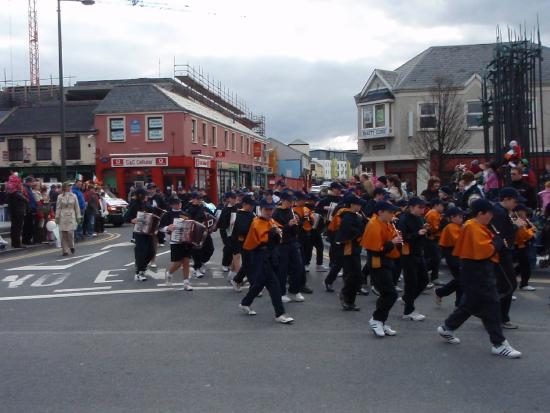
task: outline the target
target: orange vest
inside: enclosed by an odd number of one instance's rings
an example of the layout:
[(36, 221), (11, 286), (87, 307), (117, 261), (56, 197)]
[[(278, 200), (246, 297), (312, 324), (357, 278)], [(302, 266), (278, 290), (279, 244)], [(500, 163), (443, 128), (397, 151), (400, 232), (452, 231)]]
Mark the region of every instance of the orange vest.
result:
[[(360, 242), (361, 246), (371, 252), (380, 253), (384, 250), (384, 245), (389, 241), (396, 237), (397, 233), (390, 223), (381, 221), (376, 214), (373, 214), (366, 227)], [(394, 246), (391, 251), (385, 254), (385, 256), (392, 259), (396, 259), (400, 256), (398, 249)], [(380, 256), (372, 256), (372, 262), (371, 264), (373, 268), (381, 268), (381, 261)]]
[(304, 206), (298, 207), (300, 206), (295, 206), (297, 207), (293, 207), (293, 212), (301, 218), (302, 224), (302, 229), (306, 232), (308, 232), (312, 230), (312, 222), (311, 211), (308, 207)]
[(490, 259), (493, 263), (498, 263), (498, 255), (492, 242), (493, 234), (486, 226), (482, 225), (473, 219), (469, 219), (465, 224), (453, 250), (453, 255), (457, 256), (462, 259), (475, 260), (485, 260)]
[(336, 232), (340, 227), (341, 223), (341, 217), (342, 213), (350, 211), (350, 209), (348, 208), (342, 208), (337, 211), (337, 212), (332, 218), (332, 219), (328, 226), (328, 230), (332, 232)]
[(533, 228), (519, 228), (516, 233), (515, 244), (518, 248), (525, 248), (528, 241), (531, 239), (535, 236), (535, 229)]
[(434, 209), (430, 209), (425, 215), (425, 219), (429, 226), (429, 232), (428, 239), (433, 240), (441, 235), (440, 227), (441, 221), (441, 213)]
[(273, 219), (267, 220), (261, 217), (255, 217), (252, 222), (243, 245), (243, 248), (247, 250), (254, 250), (259, 246), (263, 244), (267, 244), (269, 236), (269, 231), (274, 227), (281, 227)]
[(454, 247), (459, 237), (462, 230), (462, 226), (451, 222), (443, 229), (439, 242), (440, 247)]

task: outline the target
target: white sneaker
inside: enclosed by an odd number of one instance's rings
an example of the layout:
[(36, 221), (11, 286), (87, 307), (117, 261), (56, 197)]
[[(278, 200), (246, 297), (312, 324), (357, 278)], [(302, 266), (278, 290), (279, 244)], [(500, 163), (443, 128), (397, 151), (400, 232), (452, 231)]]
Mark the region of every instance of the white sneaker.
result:
[(186, 291), (193, 291), (193, 288), (190, 283), (188, 279), (183, 281), (183, 290)]
[(401, 287), (397, 286), (395, 286), (396, 293), (397, 292), (403, 292), (403, 289)]
[(282, 302), (284, 303), (288, 303), (292, 301), (291, 298), (287, 295), (283, 295), (281, 298)]
[(310, 266), (309, 265), (305, 265), (305, 272), (310, 272)]
[(397, 303), (398, 301), (401, 305), (405, 305), (405, 303), (402, 297), (398, 297), (397, 299)]
[(150, 263), (149, 267), (153, 269), (156, 269), (157, 268), (157, 264), (155, 263)]
[(242, 290), (240, 284), (233, 280), (230, 280), (230, 282), (232, 286), (234, 291), (239, 292), (243, 291)]
[(288, 297), (289, 297), (291, 301), (298, 302), (304, 302), (305, 300), (302, 294), (298, 292), (299, 293), (294, 294), (290, 294), (289, 292)]
[(386, 336), (394, 336), (398, 333), (396, 331), (391, 328), (392, 327), (384, 324), (383, 328)]
[(405, 315), (404, 314), (402, 318), (405, 320), (420, 321), (426, 320), (424, 319), (427, 317), (415, 311), (412, 312), (412, 313)]
[(134, 275), (134, 281), (143, 282), (143, 281), (147, 281), (147, 276), (146, 278), (142, 271)]
[(343, 270), (340, 270), (337, 275), (337, 277), (343, 277)]
[(522, 353), (516, 350), (505, 340), (501, 345), (497, 347), (493, 346), (491, 350), (492, 354), (501, 356), (513, 359), (521, 357)]
[(158, 246), (162, 248), (163, 247), (165, 247), (165, 243), (159, 243)]
[(224, 273), (225, 272), (229, 272), (230, 268), (229, 270), (229, 267), (224, 266), (222, 268)]
[(442, 325), (437, 328), (437, 331), (441, 337), (445, 339), (447, 343), (454, 344), (458, 344), (460, 343), (460, 339), (454, 335), (454, 331), (448, 329), (444, 326)]
[(369, 325), (374, 332), (377, 337), (384, 337), (385, 335), (384, 325), (381, 321), (375, 320), (372, 317), (369, 321)]
[(239, 304), (239, 309), (246, 314), (250, 316), (256, 315), (257, 313), (248, 306), (244, 306), (241, 304)]
[(516, 301), (517, 299), (518, 298), (514, 295), (512, 295), (512, 301)]
[(380, 296), (380, 294), (378, 290), (373, 286), (371, 287), (371, 291), (374, 295), (379, 296)]
[(165, 270), (165, 284), (168, 286), (172, 286), (172, 278), (173, 278), (171, 273), (167, 270)]
[(289, 324), (293, 322), (294, 320), (293, 318), (285, 314), (280, 315), (280, 316), (275, 318), (275, 321), (282, 324)]
[(236, 275), (238, 273), (231, 271), (230, 270), (227, 276), (228, 282), (231, 283), (231, 282)]
[(434, 287), (434, 283), (431, 283), (431, 282), (427, 284), (425, 288), (426, 290), (431, 289)]
[(192, 276), (198, 279), (204, 277), (204, 273), (199, 270), (201, 269), (194, 269), (192, 273)]
[(525, 291), (534, 291), (538, 290), (534, 287), (530, 285), (527, 285), (523, 287), (520, 287), (520, 290)]
[(316, 271), (319, 272), (326, 272), (330, 269), (326, 266), (321, 264), (322, 265), (317, 265), (316, 267)]

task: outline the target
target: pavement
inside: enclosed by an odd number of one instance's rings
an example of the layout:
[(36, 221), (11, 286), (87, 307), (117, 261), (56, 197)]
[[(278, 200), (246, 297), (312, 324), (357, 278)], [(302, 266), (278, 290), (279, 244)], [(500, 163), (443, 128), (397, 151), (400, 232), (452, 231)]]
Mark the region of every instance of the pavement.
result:
[(550, 401), (547, 382), (550, 375), (550, 342), (548, 294), (550, 281), (547, 271), (535, 271), (533, 285), (539, 288), (535, 293), (517, 292), (511, 316), (521, 329), (505, 333), (511, 343), (525, 354), (519, 361), (492, 357), (487, 335), (478, 319), (470, 319), (457, 333), (463, 342), (459, 345), (445, 344), (434, 330), (452, 310), (452, 299), (446, 299), (441, 307), (436, 306), (431, 291), (418, 299), (418, 310), (428, 316), (424, 323), (401, 320), (402, 306), (396, 303), (387, 322), (398, 331), (398, 336), (376, 339), (367, 324), (375, 305), (375, 296), (357, 297), (361, 312), (342, 312), (336, 295), (321, 290), (321, 281), (326, 273), (309, 273), (309, 284), (316, 291), (303, 302), (286, 304), (287, 312), (297, 320), (293, 325), (276, 325), (267, 293), (252, 304), (258, 315), (252, 318), (239, 312), (237, 306), (243, 294), (230, 289), (219, 264), (221, 252), (218, 247), (204, 279), (192, 280), (195, 290), (190, 292), (164, 286), (162, 273), (169, 260), (169, 247), (159, 249), (157, 259), (158, 269), (145, 284), (133, 282), (133, 246), (129, 242), (131, 227), (110, 229), (105, 237), (77, 245), (76, 255), (64, 258), (58, 250), (43, 249), (0, 256), (0, 340), (4, 357), (0, 357), (0, 411), (11, 412), (414, 412), (547, 412)]

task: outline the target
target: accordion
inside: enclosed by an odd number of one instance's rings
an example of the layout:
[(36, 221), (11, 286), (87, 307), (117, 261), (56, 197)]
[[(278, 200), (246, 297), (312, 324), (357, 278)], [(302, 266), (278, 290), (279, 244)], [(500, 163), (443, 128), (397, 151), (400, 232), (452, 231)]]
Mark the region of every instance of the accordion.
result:
[(170, 236), (170, 240), (172, 243), (183, 244), (191, 244), (195, 248), (201, 248), (208, 234), (207, 227), (199, 222), (192, 220), (188, 220), (179, 218), (175, 218), (173, 222), (174, 227), (175, 227)]
[(205, 213), (205, 225), (207, 229), (208, 233), (212, 233), (216, 231), (217, 230), (217, 226), (218, 220), (214, 215), (207, 213)]
[(137, 214), (136, 219), (137, 221), (134, 226), (134, 232), (149, 235), (154, 235), (158, 230), (160, 220), (159, 216), (155, 215), (151, 213), (139, 211)]

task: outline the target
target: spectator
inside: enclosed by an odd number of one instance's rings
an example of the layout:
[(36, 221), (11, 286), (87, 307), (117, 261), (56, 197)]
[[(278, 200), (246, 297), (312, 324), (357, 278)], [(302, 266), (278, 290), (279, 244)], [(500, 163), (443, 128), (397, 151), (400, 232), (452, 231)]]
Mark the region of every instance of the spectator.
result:
[(521, 196), (526, 199), (525, 205), (531, 209), (535, 209), (537, 205), (536, 195), (535, 192), (534, 187), (529, 184), (523, 177), (523, 171), (521, 167), (515, 167), (510, 169), (510, 174), (511, 182), (510, 186), (518, 191)]
[(496, 170), (498, 168), (498, 164), (496, 162), (492, 162), (488, 164), (484, 172), (484, 190), (488, 199), (492, 201), (497, 200), (498, 194), (500, 187), (500, 182)]
[(540, 176), (538, 181), (541, 185), (545, 185), (546, 182), (550, 181), (550, 163), (546, 163), (545, 166), (545, 168)]
[(527, 159), (523, 159), (519, 162), (518, 163), (518, 167), (523, 169), (522, 170), (522, 175), (524, 179), (529, 185), (535, 189), (536, 187), (537, 189), (537, 180), (536, 176), (534, 172), (530, 167), (530, 165)]
[(538, 195), (539, 198), (541, 203), (541, 207), (542, 211), (546, 211), (546, 208), (549, 203), (550, 205), (550, 181), (546, 181), (545, 184), (545, 189), (539, 192)]
[(23, 245), (30, 245), (34, 243), (34, 239), (35, 217), (37, 210), (37, 204), (32, 189), (32, 183), (34, 182), (34, 178), (31, 176), (27, 176), (25, 180), (23, 187), (24, 196), (27, 198), (28, 202), (23, 225), (22, 241)]
[(388, 179), (388, 188), (390, 195), (390, 197), (393, 202), (397, 202), (401, 200), (407, 200), (408, 198), (407, 194), (403, 191), (401, 182), (397, 176), (389, 176)]
[(438, 177), (432, 176), (428, 181), (427, 189), (426, 189), (421, 193), (421, 197), (426, 201), (429, 202), (439, 197), (439, 189), (441, 185), (441, 181)]
[(468, 209), (471, 203), (477, 199), (483, 198), (483, 194), (476, 181), (473, 173), (467, 170), (462, 176), (462, 180), (464, 184), (464, 190), (461, 201), (459, 205), (463, 210)]
[(80, 211), (78, 199), (74, 192), (74, 185), (72, 191), (70, 182), (65, 182), (62, 187), (63, 191), (57, 200), (56, 217), (56, 221), (59, 226), (63, 255), (66, 256), (70, 253), (68, 252), (75, 253), (74, 240), (74, 233), (81, 220), (81, 211)]
[(9, 178), (6, 186), (8, 207), (11, 218), (11, 222), (10, 235), (12, 248), (22, 248), (22, 235), (23, 225), (28, 204), (28, 200), (24, 194), (21, 179), (13, 173)]
[[(82, 192), (83, 184), (81, 180), (77, 180), (72, 187), (71, 192), (76, 196), (79, 206), (79, 211), (85, 211), (86, 203)], [(79, 220), (76, 230), (76, 239), (78, 240), (83, 238), (83, 229), (82, 220)]]
[(98, 235), (95, 231), (95, 225), (96, 217), (99, 212), (99, 199), (94, 186), (89, 184), (88, 189), (88, 201), (86, 205), (85, 213), (85, 217), (87, 234), (90, 237), (94, 237)]

